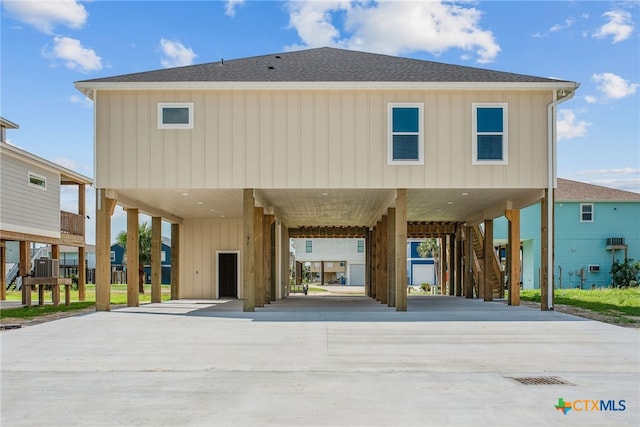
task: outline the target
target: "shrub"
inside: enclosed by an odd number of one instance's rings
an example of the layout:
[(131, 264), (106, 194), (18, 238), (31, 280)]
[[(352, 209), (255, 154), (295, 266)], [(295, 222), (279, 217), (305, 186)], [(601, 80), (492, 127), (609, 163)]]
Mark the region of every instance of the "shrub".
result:
[(627, 259), (622, 263), (617, 260), (614, 261), (611, 272), (612, 276), (612, 286), (617, 288), (628, 287), (634, 287), (638, 286), (638, 281), (640, 278), (640, 261), (636, 261), (632, 259)]

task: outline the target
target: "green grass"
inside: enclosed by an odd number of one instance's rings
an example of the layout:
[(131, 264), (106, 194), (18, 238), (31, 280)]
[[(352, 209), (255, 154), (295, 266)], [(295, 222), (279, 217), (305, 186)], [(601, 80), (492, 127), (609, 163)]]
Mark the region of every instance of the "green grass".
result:
[[(636, 287), (635, 288), (617, 289), (605, 288), (592, 290), (570, 289), (556, 289), (554, 292), (554, 302), (558, 304), (574, 306), (615, 317), (619, 317), (622, 320), (633, 321), (624, 316), (640, 316), (640, 288)], [(522, 300), (540, 302), (540, 290), (522, 290), (520, 296)]]
[(0, 319), (12, 318), (21, 319), (31, 319), (54, 313), (76, 311), (95, 306), (95, 302), (91, 301), (87, 301), (85, 302), (72, 302), (69, 307), (62, 304), (57, 308), (49, 304), (41, 306), (22, 307), (3, 309), (0, 312)]
[[(58, 312), (65, 312), (84, 309), (95, 305), (95, 284), (86, 285), (85, 301), (80, 302), (78, 290), (71, 290), (71, 303), (68, 307), (64, 305), (64, 287), (61, 286), (60, 293), (60, 304), (58, 308), (51, 306), (52, 295), (50, 290), (44, 292), (44, 296), (45, 306), (39, 306), (2, 309), (0, 314), (0, 318), (33, 318)], [(127, 304), (127, 284), (111, 284), (110, 304), (119, 305)], [(151, 303), (151, 285), (144, 285), (145, 293), (139, 295), (139, 303)], [(21, 301), (22, 297), (22, 291), (8, 291), (6, 297), (6, 301)], [(170, 285), (161, 285), (161, 297), (162, 301), (166, 301), (170, 300)], [(32, 305), (38, 298), (38, 293), (35, 289), (31, 294), (32, 300)]]
[[(309, 292), (327, 292), (327, 290), (326, 289), (317, 287), (309, 286), (308, 291)], [(291, 285), (291, 292), (302, 293), (303, 291), (303, 286)]]

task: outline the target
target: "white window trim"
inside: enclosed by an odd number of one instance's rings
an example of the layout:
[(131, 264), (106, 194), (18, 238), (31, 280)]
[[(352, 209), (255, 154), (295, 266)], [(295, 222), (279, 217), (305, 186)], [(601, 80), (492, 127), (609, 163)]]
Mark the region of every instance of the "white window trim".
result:
[[(37, 188), (43, 191), (46, 191), (47, 187), (47, 178), (39, 174), (29, 171), (28, 170), (27, 178), (27, 182), (30, 187)], [(32, 183), (31, 181), (31, 177), (34, 177), (43, 181), (44, 182), (44, 186), (37, 185)]]
[[(194, 125), (194, 121), (193, 114), (194, 104), (191, 102), (162, 102), (158, 104), (158, 110), (157, 117), (158, 129), (193, 129)], [(185, 124), (164, 124), (162, 112), (165, 107), (176, 108), (188, 108), (189, 123)]]
[[(388, 136), (387, 151), (388, 152), (387, 163), (391, 165), (424, 165), (424, 103), (387, 103), (387, 132)], [(393, 157), (393, 108), (418, 108), (419, 121), (418, 142), (418, 160), (394, 160)], [(407, 134), (413, 135), (415, 133), (397, 133), (398, 135)]]
[(110, 262), (115, 262), (116, 258), (116, 256), (115, 251), (110, 251)]
[[(580, 206), (580, 214), (579, 212), (580, 218), (580, 222), (587, 223), (589, 223), (594, 222), (595, 212), (593, 203), (581, 203)], [(591, 206), (591, 219), (589, 220), (584, 220), (583, 217), (583, 206)]]
[[(508, 165), (508, 103), (472, 103), (472, 165)], [(489, 108), (502, 107), (503, 111), (503, 132), (501, 133), (503, 137), (503, 160), (478, 160), (477, 155), (478, 155), (477, 148), (478, 141), (477, 139), (478, 135), (477, 128), (477, 108)], [(484, 135), (499, 134), (497, 133), (481, 133), (481, 135), (486, 134)]]

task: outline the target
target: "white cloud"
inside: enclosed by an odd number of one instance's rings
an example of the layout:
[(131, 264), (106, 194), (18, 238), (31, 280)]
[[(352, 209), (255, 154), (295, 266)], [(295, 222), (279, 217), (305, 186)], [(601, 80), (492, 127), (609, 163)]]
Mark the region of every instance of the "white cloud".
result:
[(587, 133), (587, 128), (591, 124), (583, 120), (578, 120), (574, 111), (570, 109), (558, 110), (557, 121), (557, 137), (558, 141), (568, 139), (585, 136)]
[(87, 16), (87, 12), (83, 5), (74, 0), (9, 0), (2, 2), (3, 7), (7, 14), (47, 34), (52, 34), (53, 30), (57, 25), (61, 25), (75, 29), (82, 28), (86, 22)]
[(79, 40), (67, 37), (54, 37), (54, 46), (51, 51), (47, 51), (44, 55), (51, 58), (64, 60), (67, 68), (85, 73), (102, 69), (102, 64), (101, 57), (97, 56), (94, 50), (83, 47)]
[(190, 65), (193, 64), (194, 58), (197, 56), (191, 48), (187, 48), (180, 41), (173, 41), (162, 38), (160, 41), (161, 46), (164, 57), (160, 60), (163, 67), (167, 68)]
[(636, 192), (640, 193), (640, 169), (628, 167), (622, 168), (585, 170), (574, 173), (571, 178), (597, 185), (628, 191)]
[(465, 57), (470, 52), (476, 53), (478, 63), (492, 62), (501, 50), (492, 32), (480, 27), (481, 12), (472, 7), (466, 7), (450, 2), (438, 1), (416, 2), (395, 2), (387, 0), (361, 2), (357, 1), (329, 1), (289, 2), (290, 26), (298, 32), (302, 44), (288, 47), (293, 48), (331, 46), (396, 55), (407, 52), (426, 51), (437, 55), (450, 49), (456, 48), (465, 51)]
[(71, 159), (63, 157), (58, 157), (53, 160), (54, 162), (55, 163), (63, 167), (73, 171), (78, 171), (80, 167), (78, 163)]
[(225, 9), (225, 14), (231, 17), (234, 17), (236, 8), (246, 2), (244, 1), (246, 0), (227, 0), (227, 3)]
[(587, 95), (586, 97), (585, 95), (585, 101), (590, 104), (596, 103), (597, 102), (597, 98), (591, 95)]
[(84, 96), (74, 95), (69, 96), (69, 101), (74, 104), (78, 104), (84, 107), (88, 108), (92, 108), (93, 106), (93, 102), (88, 98)]
[(602, 16), (608, 19), (608, 22), (598, 29), (593, 35), (593, 37), (600, 38), (604, 38), (608, 36), (613, 36), (613, 43), (624, 41), (630, 37), (634, 28), (630, 13), (620, 10), (612, 10), (604, 13)]
[(594, 74), (591, 79), (598, 84), (599, 82), (598, 89), (605, 94), (607, 98), (614, 99), (619, 99), (635, 93), (640, 84), (630, 82), (612, 73), (604, 72), (606, 73)]

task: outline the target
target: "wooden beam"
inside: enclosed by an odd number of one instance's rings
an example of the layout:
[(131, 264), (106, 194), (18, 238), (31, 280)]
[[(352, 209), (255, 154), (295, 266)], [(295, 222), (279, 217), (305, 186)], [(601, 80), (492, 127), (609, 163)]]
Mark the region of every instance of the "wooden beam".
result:
[(6, 249), (5, 242), (1, 240), (0, 245), (0, 300), (6, 300), (6, 285), (7, 287), (6, 278)]
[(14, 232), (5, 230), (0, 230), (0, 239), (6, 241), (23, 241), (36, 242), (46, 244), (60, 244), (60, 238), (56, 237), (42, 236), (25, 233)]
[(129, 208), (127, 211), (127, 242), (126, 246), (127, 266), (127, 307), (139, 307), (139, 293), (142, 293), (139, 283), (140, 279), (139, 272), (141, 268), (139, 261), (139, 209)]
[(419, 238), (440, 237), (444, 234), (455, 234), (457, 227), (462, 223), (454, 222), (409, 222), (407, 225), (407, 234), (408, 238)]
[(171, 300), (178, 300), (180, 297), (180, 230), (181, 224), (172, 223), (171, 226)]
[(87, 279), (86, 256), (86, 251), (84, 246), (80, 246), (82, 247), (78, 247), (78, 297), (79, 301), (86, 301), (86, 285)]
[(395, 286), (396, 274), (395, 270), (396, 266), (395, 260), (396, 256), (396, 242), (395, 238), (396, 216), (396, 208), (388, 208), (387, 213), (387, 240), (386, 238), (387, 248), (386, 264), (387, 276), (387, 305), (390, 307), (396, 307), (395, 299), (396, 295)]
[(372, 259), (371, 252), (372, 254), (372, 245), (371, 243), (372, 239), (371, 235), (371, 231), (367, 230), (365, 238), (365, 295), (371, 297), (372, 295), (371, 287), (372, 275), (371, 271)]
[(472, 273), (473, 259), (473, 226), (465, 226), (465, 236), (464, 243), (465, 249), (464, 272), (464, 296), (467, 298), (474, 298), (473, 291)]
[(328, 227), (309, 227), (289, 228), (288, 230), (290, 238), (365, 238), (368, 230), (367, 227), (357, 226), (332, 227), (326, 226)]
[(456, 241), (455, 250), (455, 272), (456, 270), (455, 279), (455, 296), (462, 296), (462, 289), (463, 267), (463, 255), (462, 232), (461, 228), (458, 228), (455, 237)]
[[(19, 246), (19, 276), (23, 278), (27, 277), (30, 273), (31, 267), (30, 258), (31, 260), (30, 251), (30, 241), (20, 241)], [(25, 286), (22, 290), (22, 304), (27, 305), (31, 305), (31, 296), (30, 291)]]
[(273, 225), (275, 221), (275, 216), (270, 214), (263, 216), (263, 280), (264, 282), (263, 287), (265, 291), (264, 301), (266, 305), (271, 302), (273, 293), (276, 290), (272, 287), (275, 282), (275, 271), (274, 267), (275, 257), (275, 237), (273, 234)]
[(483, 293), (484, 301), (493, 301), (493, 288), (490, 282), (490, 272), (493, 267), (492, 265), (494, 249), (493, 248), (493, 220), (484, 220), (484, 239), (483, 260), (482, 273)]
[(548, 246), (547, 232), (550, 219), (548, 215), (548, 190), (545, 190), (545, 195), (542, 199), (540, 204), (541, 208), (541, 270), (540, 281), (541, 311), (548, 311), (549, 307), (548, 280), (547, 281), (548, 273), (548, 268), (551, 268), (548, 264), (548, 252), (550, 249)]
[(441, 295), (447, 295), (447, 261), (448, 263), (447, 256), (447, 240), (446, 235), (440, 235), (440, 273), (441, 271), (440, 278), (441, 278), (440, 285), (440, 291)]
[(396, 292), (396, 311), (407, 311), (407, 273), (406, 269), (407, 255), (405, 250), (407, 242), (407, 189), (398, 189), (396, 192), (396, 224), (395, 228), (396, 244), (396, 256), (395, 260), (396, 264), (395, 270), (396, 276), (395, 284)]
[(86, 233), (86, 220), (85, 222), (86, 214), (86, 184), (78, 184), (78, 214), (83, 218), (82, 223), (82, 229), (81, 233), (83, 238), (83, 244), (85, 239)]
[(254, 207), (254, 264), (255, 274), (254, 278), (255, 300), (255, 306), (260, 307), (264, 307), (265, 293), (264, 285), (263, 264), (263, 225), (264, 207)]
[(506, 210), (505, 215), (508, 221), (508, 244), (506, 258), (507, 258), (508, 278), (508, 304), (516, 306), (520, 305), (520, 222), (520, 210)]
[(379, 291), (380, 289), (379, 297), (379, 301), (384, 304), (388, 304), (388, 295), (389, 291), (388, 286), (387, 252), (388, 250), (387, 242), (388, 234), (388, 218), (386, 214), (382, 216), (380, 232), (380, 261), (379, 265), (380, 269)]
[(96, 311), (110, 311), (110, 298), (111, 276), (110, 262), (111, 218), (111, 213), (115, 206), (115, 200), (106, 197), (106, 191), (103, 189), (96, 189), (96, 275), (95, 279), (96, 283)]
[(152, 230), (151, 253), (151, 303), (162, 303), (161, 290), (161, 274), (162, 268), (161, 259), (162, 237), (161, 238), (162, 218), (158, 217), (152, 217)]
[(243, 261), (242, 287), (243, 291), (243, 312), (251, 312), (255, 311), (255, 298), (254, 281), (255, 277), (254, 242), (254, 198), (252, 189), (243, 189), (243, 251), (242, 255)]
[(448, 295), (451, 296), (455, 296), (456, 265), (456, 243), (455, 234), (448, 234), (449, 242), (449, 266), (448, 264), (449, 277), (448, 284), (449, 282)]

